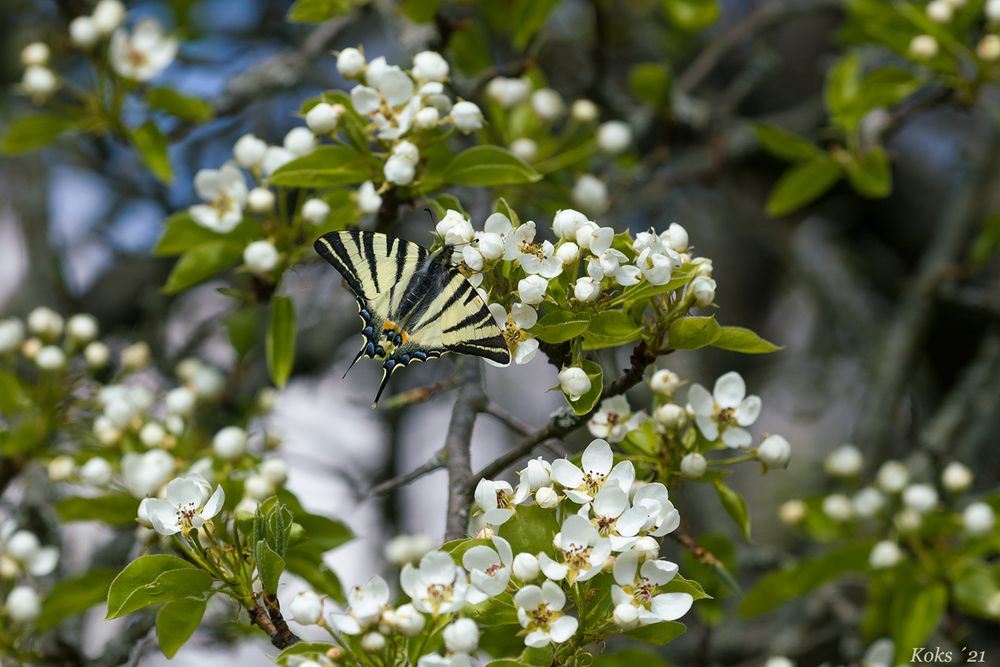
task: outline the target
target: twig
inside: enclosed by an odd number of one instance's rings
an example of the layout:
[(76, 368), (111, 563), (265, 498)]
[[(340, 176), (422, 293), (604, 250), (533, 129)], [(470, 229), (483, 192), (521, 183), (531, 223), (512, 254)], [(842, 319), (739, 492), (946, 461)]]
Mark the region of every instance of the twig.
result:
[(454, 375), (431, 385), (416, 388), (396, 394), (381, 402), (377, 407), (378, 411), (386, 412), (410, 406), (427, 401), (439, 394), (459, 386), (460, 382), (458, 376)]
[(489, 402), (482, 412), (498, 420), (509, 428), (522, 436), (526, 436), (533, 432), (533, 428), (525, 422), (494, 402)]
[(436, 471), (444, 468), (446, 459), (445, 449), (441, 448), (426, 462), (419, 467), (411, 471), (382, 482), (370, 489), (368, 496), (382, 496), (399, 487), (413, 482), (422, 477)]
[(469, 507), (472, 500), (472, 487), (469, 481), (472, 476), (470, 448), (473, 430), (477, 415), (486, 407), (487, 398), (482, 386), (481, 365), (478, 359), (463, 359), (463, 384), (459, 389), (454, 406), (444, 447), (445, 451), (449, 489), (445, 540), (459, 539), (467, 534)]
[(278, 607), (276, 597), (265, 595), (263, 601), (266, 609), (255, 604), (247, 609), (250, 614), (251, 622), (266, 633), (275, 647), (280, 649), (284, 649), (301, 641), (299, 637), (290, 631)]

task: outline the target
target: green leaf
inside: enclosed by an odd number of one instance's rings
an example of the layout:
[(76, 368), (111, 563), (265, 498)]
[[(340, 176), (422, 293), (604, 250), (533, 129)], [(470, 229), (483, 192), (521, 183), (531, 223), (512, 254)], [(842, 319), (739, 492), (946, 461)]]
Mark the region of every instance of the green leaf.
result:
[(187, 597), (195, 597), (208, 591), (212, 582), (211, 575), (177, 556), (162, 554), (142, 556), (133, 561), (114, 578), (108, 592), (108, 608), (107, 619), (118, 618), (150, 605), (163, 603)]
[(913, 648), (924, 646), (926, 640), (930, 638), (946, 609), (948, 598), (948, 592), (945, 584), (918, 585), (914, 584), (901, 586), (894, 591), (889, 620), (890, 632), (896, 648), (896, 664), (905, 664), (909, 662)]
[(224, 321), (229, 340), (238, 358), (241, 359), (245, 357), (257, 342), (259, 338), (261, 318), (261, 307), (257, 304), (247, 304), (232, 311), (226, 316)]
[(600, 400), (603, 390), (603, 369), (598, 363), (585, 359), (581, 361), (580, 366), (587, 375), (591, 382), (591, 387), (589, 391), (582, 395), (575, 401), (570, 401), (568, 397), (564, 397), (576, 415), (586, 415), (593, 411), (594, 408)]
[(826, 153), (817, 157), (794, 166), (785, 171), (770, 194), (767, 203), (767, 214), (773, 217), (779, 217), (793, 212), (818, 198), (833, 186), (842, 177), (842, 167)]
[(827, 109), (832, 116), (844, 111), (853, 103), (861, 88), (861, 58), (855, 53), (849, 53), (832, 66), (827, 75), (824, 90), (824, 101)]
[(233, 265), (242, 257), (243, 249), (243, 243), (228, 241), (213, 241), (199, 245), (184, 253), (174, 266), (163, 289), (166, 294), (176, 294), (205, 281)]
[(209, 103), (201, 99), (183, 94), (171, 88), (163, 87), (154, 87), (147, 91), (145, 101), (152, 108), (164, 111), (180, 119), (195, 122), (201, 122), (209, 120), (215, 115)]
[(751, 618), (765, 614), (789, 601), (800, 597), (817, 589), (824, 584), (839, 578), (849, 572), (864, 571), (867, 567), (869, 554), (872, 546), (871, 542), (856, 542), (832, 548), (819, 556), (804, 559), (780, 569), (772, 571), (760, 578), (755, 584), (743, 597), (738, 608), (739, 615), (745, 618)]
[(74, 122), (68, 118), (52, 114), (41, 113), (22, 117), (10, 123), (0, 142), (0, 154), (17, 155), (35, 151), (53, 142), (58, 136), (74, 127)]
[(754, 130), (758, 140), (765, 151), (774, 156), (787, 161), (802, 161), (812, 159), (823, 153), (815, 144), (805, 138), (774, 125), (764, 124), (755, 124)]
[(172, 172), (167, 150), (168, 145), (165, 137), (153, 121), (149, 121), (129, 132), (129, 139), (142, 161), (159, 180), (165, 183), (170, 183), (172, 179)]
[(82, 575), (57, 582), (45, 597), (36, 625), (38, 631), (43, 632), (55, 627), (65, 619), (81, 614), (106, 599), (109, 586), (117, 574), (117, 570), (110, 568), (96, 568)]
[(436, 14), (441, 3), (441, 0), (404, 0), (401, 4), (401, 8), (404, 15), (409, 21), (416, 23), (429, 23), (433, 21)]
[(846, 173), (848, 181), (854, 190), (860, 195), (870, 198), (883, 198), (888, 196), (892, 189), (892, 173), (888, 156), (883, 149), (875, 147), (860, 155), (853, 155), (851, 160), (846, 163)]
[(719, 17), (721, 13), (717, 0), (661, 0), (666, 15), (671, 22), (680, 29), (689, 32), (698, 32), (712, 25)]
[(285, 385), (291, 373), (294, 360), (296, 336), (296, 317), (294, 303), (291, 298), (284, 296), (276, 296), (272, 300), (266, 343), (266, 352), (268, 368), (272, 379), (279, 388)]
[(263, 540), (259, 540), (255, 547), (255, 555), (257, 568), (260, 578), (261, 586), (266, 593), (275, 593), (281, 576), (285, 568), (285, 560)]
[(730, 517), (739, 528), (744, 539), (749, 541), (751, 529), (749, 513), (745, 502), (739, 494), (719, 480), (714, 480), (713, 485), (725, 510)]
[(682, 635), (686, 631), (686, 626), (681, 623), (673, 621), (663, 621), (656, 623), (639, 627), (622, 633), (627, 637), (659, 646), (665, 645)]
[(479, 74), (493, 65), (493, 57), (489, 47), (491, 40), (490, 35), (479, 22), (471, 21), (454, 31), (448, 43), (449, 60), (459, 72), (471, 76)]
[(139, 500), (126, 493), (111, 493), (105, 495), (93, 497), (66, 497), (57, 502), (55, 508), (61, 520), (65, 522), (80, 521), (98, 521), (114, 526), (135, 526)]
[(635, 667), (640, 665), (643, 667), (670, 667), (669, 663), (660, 656), (652, 652), (640, 649), (626, 649), (610, 654), (598, 655), (594, 657), (593, 667)]
[(367, 0), (296, 0), (288, 12), (287, 19), (292, 22), (313, 23), (320, 23), (332, 18), (348, 13), (356, 7), (367, 4)]
[[(300, 663), (302, 658), (312, 658), (325, 657), (328, 650), (336, 645), (324, 642), (299, 642), (284, 650), (275, 658), (275, 663), (283, 667), (291, 667)], [(297, 660), (292, 660), (293, 656)]]
[(711, 344), (712, 346), (731, 351), (747, 354), (761, 354), (775, 352), (784, 348), (762, 338), (750, 329), (736, 326), (722, 326), (719, 335)]
[(533, 336), (544, 342), (554, 344), (561, 343), (582, 335), (589, 327), (591, 319), (589, 313), (579, 313), (571, 311), (560, 310), (551, 312), (542, 317), (530, 331)]
[(635, 323), (626, 313), (620, 310), (608, 310), (592, 316), (589, 328), (585, 331), (583, 347), (588, 350), (624, 345), (637, 340), (642, 336), (643, 328)]
[(712, 596), (707, 594), (701, 584), (696, 581), (691, 579), (687, 579), (680, 575), (676, 575), (671, 581), (661, 587), (661, 592), (670, 592), (687, 593), (696, 601), (704, 599), (712, 599)]
[(353, 536), (349, 528), (343, 523), (325, 516), (311, 513), (305, 510), (296, 496), (283, 488), (277, 495), (278, 500), (285, 505), (292, 511), (295, 522), (303, 527), (309, 538), (308, 545), (314, 545), (325, 552), (340, 546), (351, 540)]
[(295, 159), (276, 170), (268, 179), (269, 184), (279, 186), (309, 188), (321, 188), (359, 184), (378, 177), (378, 171), (371, 157), (350, 147), (339, 145), (337, 146), (320, 146), (307, 155)]
[(655, 62), (651, 63), (642, 63), (634, 66), (629, 73), (629, 90), (634, 97), (645, 104), (657, 108), (663, 108), (669, 104), (671, 87), (671, 74), (668, 65), (664, 62)]
[(1000, 213), (993, 213), (985, 219), (982, 229), (973, 241), (970, 248), (969, 255), (970, 260), (975, 264), (980, 265), (986, 263), (993, 254), (997, 247), (1000, 247)]
[(470, 148), (455, 156), (445, 168), (440, 177), (449, 184), (473, 186), (492, 186), (528, 183), (537, 181), (542, 177), (532, 167), (505, 149), (494, 146), (484, 145)]
[(714, 316), (689, 316), (677, 320), (670, 326), (668, 334), (668, 343), (671, 348), (676, 349), (689, 350), (698, 349), (712, 344), (721, 336), (722, 328), (716, 321)]
[(501, 525), (498, 530), (499, 535), (510, 542), (511, 546), (515, 553), (526, 552), (534, 554), (551, 549), (553, 537), (559, 529), (555, 516), (552, 512), (534, 505), (519, 506), (513, 517)]
[(156, 618), (156, 631), (159, 645), (161, 650), (167, 658), (173, 658), (181, 647), (189, 640), (200, 624), (207, 605), (207, 597), (202, 598), (185, 598), (168, 602), (158, 612)]
[(197, 224), (186, 209), (175, 213), (164, 221), (165, 228), (164, 233), (154, 250), (154, 254), (158, 256), (175, 256), (180, 255), (202, 244), (220, 241), (238, 241), (249, 242), (260, 237), (260, 225), (250, 220), (245, 220), (230, 232), (223, 234)]

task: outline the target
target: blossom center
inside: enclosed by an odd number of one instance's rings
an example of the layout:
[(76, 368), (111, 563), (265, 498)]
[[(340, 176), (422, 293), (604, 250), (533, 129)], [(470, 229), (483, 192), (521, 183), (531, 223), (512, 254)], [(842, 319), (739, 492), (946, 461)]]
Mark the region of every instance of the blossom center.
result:
[(559, 611), (550, 610), (547, 604), (543, 603), (533, 610), (527, 611), (528, 616), (530, 620), (528, 628), (529, 631), (540, 630), (548, 632), (553, 621), (561, 615)]
[(540, 259), (546, 259), (542, 246), (539, 244), (532, 243), (528, 241), (522, 241), (518, 249), (523, 254), (532, 255)]
[(613, 528), (616, 522), (616, 518), (610, 517), (600, 516), (593, 520), (600, 535), (605, 537), (611, 534)]
[(234, 201), (232, 197), (227, 193), (220, 193), (213, 201), (210, 205), (219, 215), (223, 215), (233, 207)]
[(717, 408), (716, 419), (720, 426), (730, 425), (735, 423), (735, 409), (731, 407), (727, 408)]
[(591, 471), (587, 471), (584, 476), (583, 485), (584, 489), (591, 493), (595, 493), (603, 486), (606, 476), (603, 474)]
[(495, 563), (487, 568), (484, 573), (490, 576), (494, 576), (498, 572), (503, 569), (503, 565), (500, 563)]
[(146, 64), (148, 60), (148, 54), (141, 50), (134, 48), (130, 48), (127, 53), (128, 60), (134, 66), (138, 67)]

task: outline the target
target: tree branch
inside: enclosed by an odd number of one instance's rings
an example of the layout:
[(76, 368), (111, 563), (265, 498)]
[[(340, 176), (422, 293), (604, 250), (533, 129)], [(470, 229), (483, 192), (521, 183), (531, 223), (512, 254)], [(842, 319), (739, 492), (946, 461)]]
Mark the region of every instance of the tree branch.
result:
[(487, 398), (482, 386), (481, 365), (479, 359), (463, 359), (463, 384), (458, 390), (444, 447), (448, 474), (449, 493), (448, 498), (445, 541), (465, 537), (468, 527), (468, 518), (473, 488), (470, 482), (472, 475), (470, 450), (473, 430), (477, 415), (486, 407)]
[(445, 449), (441, 448), (426, 462), (416, 469), (380, 483), (370, 489), (369, 496), (379, 496), (384, 495), (394, 490), (399, 487), (413, 482), (422, 477), (445, 467), (446, 457)]
[(299, 637), (291, 632), (280, 611), (277, 600), (274, 596), (265, 594), (263, 598), (264, 608), (255, 604), (248, 608), (251, 622), (266, 633), (275, 647), (283, 650), (301, 641)]

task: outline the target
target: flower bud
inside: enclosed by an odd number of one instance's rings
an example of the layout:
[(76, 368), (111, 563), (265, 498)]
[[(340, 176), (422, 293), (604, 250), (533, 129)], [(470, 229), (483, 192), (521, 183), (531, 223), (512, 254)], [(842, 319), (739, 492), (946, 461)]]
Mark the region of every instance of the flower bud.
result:
[(309, 129), (316, 134), (326, 134), (334, 131), (337, 127), (339, 122), (340, 116), (344, 113), (345, 109), (342, 105), (334, 105), (324, 102), (320, 102), (311, 108), (305, 115), (305, 121)]
[(123, 23), (126, 13), (126, 9), (122, 2), (118, 0), (101, 0), (96, 6), (91, 16), (98, 31), (103, 35), (109, 35)]
[(624, 121), (612, 120), (604, 123), (599, 126), (597, 132), (597, 143), (599, 148), (604, 152), (613, 155), (619, 154), (626, 150), (632, 141), (632, 133), (630, 128)]
[(428, 536), (420, 534), (402, 534), (393, 538), (386, 543), (384, 550), (385, 556), (388, 561), (399, 566), (419, 561), (421, 557), (433, 549), (434, 545), (432, 541)]
[[(685, 252), (689, 246), (689, 235), (686, 229), (679, 223), (671, 222), (666, 232), (668, 246), (673, 250), (677, 252)], [(711, 259), (702, 258), (709, 263), (709, 271), (706, 273), (698, 273), (706, 277), (711, 277)]]
[(166, 437), (166, 431), (162, 425), (157, 422), (146, 422), (140, 431), (139, 436), (142, 443), (148, 447), (158, 447), (162, 445)]
[(26, 68), (23, 74), (21, 85), (24, 91), (33, 97), (42, 99), (48, 96), (54, 92), (58, 86), (58, 80), (55, 74), (51, 70), (46, 67), (38, 65), (33, 65)]
[(690, 284), (689, 288), (694, 296), (695, 304), (700, 307), (706, 307), (711, 305), (715, 299), (716, 283), (712, 278), (697, 276)]
[(909, 44), (909, 51), (910, 55), (917, 59), (924, 60), (929, 60), (937, 55), (939, 48), (937, 40), (932, 35), (923, 34), (914, 37)]
[(973, 480), (973, 473), (968, 467), (961, 463), (956, 461), (948, 464), (942, 472), (942, 486), (948, 491), (954, 493), (960, 493), (969, 489)]
[(138, 342), (128, 346), (122, 350), (121, 357), (121, 362), (124, 368), (130, 370), (138, 370), (146, 366), (150, 357), (150, 347), (144, 342)]
[(85, 50), (90, 50), (98, 41), (101, 36), (96, 23), (91, 16), (80, 16), (73, 19), (69, 25), (69, 33), (71, 41), (76, 47)]
[(246, 450), (247, 440), (246, 432), (241, 428), (236, 426), (230, 426), (224, 428), (217, 432), (213, 439), (212, 448), (216, 455), (223, 460), (232, 460), (238, 458), (244, 454)]
[(579, 245), (572, 241), (567, 241), (560, 244), (556, 250), (555, 254), (563, 266), (567, 266), (578, 261), (580, 253)]
[(777, 655), (769, 657), (762, 667), (796, 667), (794, 662), (784, 656)]
[(439, 53), (432, 51), (424, 51), (416, 54), (413, 58), (413, 63), (412, 74), (416, 79), (427, 81), (442, 82), (447, 79), (449, 72), (449, 65)]
[(234, 146), (233, 153), (236, 163), (240, 166), (246, 168), (254, 168), (260, 166), (263, 161), (268, 148), (267, 143), (251, 134), (245, 134), (238, 139)]
[(283, 140), (283, 147), (293, 155), (297, 157), (306, 155), (313, 151), (316, 146), (316, 138), (312, 131), (306, 127), (297, 127), (290, 130), (285, 136)]
[(440, 113), (436, 107), (428, 106), (420, 109), (414, 117), (414, 125), (419, 129), (433, 129), (440, 123)]
[(454, 126), (461, 132), (468, 133), (481, 128), (483, 124), (483, 116), (481, 111), (478, 106), (471, 102), (465, 101), (460, 101), (453, 106), (450, 113)]
[(165, 400), (165, 406), (168, 414), (172, 415), (187, 416), (193, 411), (195, 404), (196, 398), (193, 392), (189, 389), (185, 387), (180, 387), (169, 391), (166, 395)]
[(951, 21), (953, 17), (953, 8), (948, 0), (932, 0), (926, 7), (927, 16), (936, 23), (947, 23)]
[(359, 188), (357, 192), (357, 199), (358, 205), (363, 213), (376, 213), (380, 208), (382, 204), (382, 199), (375, 189), (374, 184), (370, 181), (366, 181)]
[(49, 345), (41, 348), (37, 353), (34, 360), (36, 364), (40, 369), (48, 371), (53, 371), (61, 369), (66, 366), (66, 356), (62, 349), (53, 345)]
[(443, 638), (445, 645), (449, 652), (454, 653), (470, 654), (476, 651), (478, 647), (479, 635), (479, 629), (477, 625), (473, 620), (466, 618), (460, 618), (448, 625), (443, 632)]
[(286, 461), (279, 459), (268, 459), (261, 462), (258, 468), (258, 472), (273, 485), (278, 486), (282, 485), (287, 481), (288, 473), (288, 467)]
[(401, 634), (407, 637), (411, 637), (420, 633), (424, 627), (426, 622), (424, 616), (411, 604), (405, 604), (396, 609), (395, 618), (395, 627)]
[(521, 302), (527, 305), (538, 305), (544, 300), (545, 294), (548, 287), (548, 281), (540, 275), (531, 275), (518, 281), (518, 292)]
[(108, 461), (99, 457), (95, 457), (90, 459), (80, 468), (79, 473), (81, 480), (85, 483), (92, 486), (104, 486), (111, 480), (112, 470)]
[(827, 473), (832, 476), (842, 478), (854, 477), (860, 473), (863, 465), (863, 457), (861, 452), (854, 445), (846, 444), (835, 450), (825, 458), (824, 466)]
[(538, 561), (536, 556), (529, 553), (523, 552), (518, 554), (513, 558), (512, 569), (513, 576), (523, 582), (529, 582), (535, 580), (539, 575), (540, 570)]
[(262, 500), (270, 496), (274, 493), (274, 486), (267, 478), (259, 474), (251, 474), (246, 479), (244, 483), (244, 492), (247, 497), (256, 500)]
[(690, 479), (697, 479), (702, 477), (706, 472), (708, 465), (707, 459), (701, 454), (696, 452), (692, 452), (685, 455), (682, 459), (680, 465), (681, 472), (684, 477)]
[(788, 525), (793, 525), (797, 524), (805, 517), (806, 511), (806, 504), (800, 500), (795, 499), (784, 502), (780, 507), (779, 512), (779, 517), (784, 524)]
[(392, 183), (403, 186), (410, 184), (415, 179), (415, 164), (411, 161), (396, 155), (392, 155), (386, 162), (384, 168), (384, 175), (387, 180)]
[(925, 484), (912, 484), (904, 489), (902, 496), (903, 503), (909, 508), (921, 514), (925, 514), (935, 508), (938, 503), (938, 495), (936, 490), (932, 486)]
[(995, 523), (995, 514), (993, 508), (985, 502), (974, 502), (966, 507), (962, 516), (963, 526), (966, 532), (971, 535), (978, 536), (985, 535), (993, 530)]
[(665, 403), (654, 410), (654, 419), (663, 426), (669, 429), (675, 429), (684, 424), (687, 418), (686, 410), (682, 407), (676, 404), (670, 403)]
[(894, 518), (894, 522), (898, 530), (905, 533), (916, 531), (921, 527), (923, 520), (920, 514), (911, 508), (906, 507), (899, 511)]
[(561, 96), (556, 91), (549, 88), (544, 88), (535, 91), (531, 96), (531, 105), (536, 114), (545, 120), (550, 121), (556, 120), (562, 116), (565, 111), (565, 105)]
[(258, 213), (267, 213), (273, 210), (275, 202), (275, 197), (273, 192), (267, 187), (259, 186), (254, 188), (248, 193), (247, 200), (248, 205), (251, 211)]
[(558, 238), (563, 239), (575, 240), (578, 230), (589, 222), (586, 216), (582, 213), (573, 209), (560, 209), (554, 217), (552, 226), (554, 232)]
[(901, 561), (903, 556), (902, 552), (896, 543), (888, 540), (884, 540), (875, 544), (870, 553), (869, 558), (869, 564), (872, 569), (885, 569), (893, 567)]
[(52, 459), (49, 463), (47, 470), (50, 481), (66, 481), (72, 476), (76, 469), (76, 464), (72, 457), (65, 455), (61, 455)]
[(651, 377), (649, 382), (651, 390), (658, 394), (669, 396), (673, 394), (682, 384), (679, 375), (668, 369), (658, 369)]
[(40, 548), (40, 543), (37, 536), (30, 531), (21, 529), (15, 532), (8, 538), (5, 545), (7, 554), (19, 561), (25, 562), (31, 559)]
[(331, 210), (329, 204), (320, 199), (313, 198), (306, 201), (303, 205), (301, 211), (302, 218), (314, 225), (319, 225), (325, 222)]
[(869, 486), (858, 491), (852, 499), (852, 505), (855, 513), (862, 518), (871, 518), (875, 516), (882, 510), (885, 505), (885, 499), (881, 492)]
[(591, 101), (587, 99), (579, 99), (574, 102), (571, 109), (571, 114), (573, 119), (581, 123), (591, 123), (596, 121), (599, 115), (599, 111), (596, 105)]
[(58, 314), (52, 310), (46, 307), (38, 307), (31, 311), (27, 318), (28, 331), (44, 339), (53, 339), (57, 337), (62, 333), (64, 324), (63, 318)]
[(597, 299), (601, 291), (599, 283), (592, 278), (587, 276), (578, 278), (574, 286), (574, 297), (579, 301), (585, 303), (593, 301)]
[(5, 607), (11, 619), (18, 623), (28, 623), (36, 619), (39, 615), (41, 611), (41, 606), (38, 594), (32, 588), (22, 585), (12, 589), (8, 595), (5, 603)]
[(317, 623), (322, 615), (323, 607), (323, 603), (320, 597), (311, 591), (304, 591), (297, 594), (292, 601), (289, 609), (293, 619), (298, 623), (305, 625), (312, 625)]
[(577, 401), (583, 395), (590, 391), (592, 386), (590, 378), (582, 368), (576, 367), (569, 367), (561, 370), (558, 375), (560, 387), (564, 394), (568, 397), (570, 401)]
[(510, 149), (512, 153), (521, 159), (527, 162), (531, 162), (537, 157), (538, 149), (537, 143), (533, 139), (521, 137), (511, 142)]
[(879, 487), (884, 491), (888, 493), (899, 493), (907, 484), (909, 480), (909, 472), (905, 465), (898, 461), (891, 460), (882, 464), (877, 473), (876, 480)]
[(542, 509), (554, 509), (559, 503), (559, 494), (550, 486), (546, 486), (538, 489), (535, 493), (535, 501)]
[(590, 174), (584, 174), (577, 181), (572, 190), (572, 199), (574, 203), (592, 214), (598, 215), (606, 211), (608, 207), (608, 194), (607, 187), (601, 180)]
[(517, 78), (497, 77), (489, 81), (487, 88), (487, 94), (499, 103), (502, 108), (510, 108), (519, 104), (529, 97), (531, 90), (531, 81), (525, 78)]
[(25, 332), (24, 326), (20, 320), (16, 318), (7, 318), (0, 321), (0, 354), (7, 353), (17, 349), (24, 341)]
[(250, 271), (256, 274), (266, 274), (274, 270), (278, 263), (279, 259), (279, 254), (276, 248), (267, 240), (260, 240), (250, 243), (245, 249), (243, 255), (243, 261)]
[(73, 316), (68, 320), (67, 327), (67, 333), (70, 338), (79, 343), (87, 343), (93, 340), (98, 335), (98, 325), (96, 320), (92, 315), (86, 314), (78, 314)]
[(985, 8), (985, 15), (988, 21), (993, 22), (1000, 22), (1000, 0), (987, 0)]
[(763, 463), (769, 467), (776, 467), (787, 468), (791, 454), (790, 446), (787, 440), (783, 437), (779, 435), (770, 435), (761, 443), (757, 450), (757, 456)]
[(362, 637), (361, 642), (361, 646), (364, 651), (368, 653), (377, 653), (384, 650), (387, 642), (384, 636), (378, 632), (369, 632)]
[(988, 62), (996, 61), (1000, 56), (1000, 36), (993, 34), (988, 34), (983, 36), (976, 46), (976, 55), (982, 60)]
[(358, 77), (365, 69), (366, 63), (364, 55), (357, 48), (347, 48), (340, 51), (337, 56), (336, 66), (340, 74), (346, 78), (350, 79)]
[(635, 628), (638, 624), (638, 609), (633, 605), (629, 603), (623, 603), (615, 606), (613, 612), (613, 620), (616, 625), (623, 630), (629, 630)]
[(825, 497), (822, 503), (823, 512), (830, 518), (836, 521), (846, 521), (850, 519), (853, 513), (853, 507), (848, 497), (843, 494), (836, 493)]

